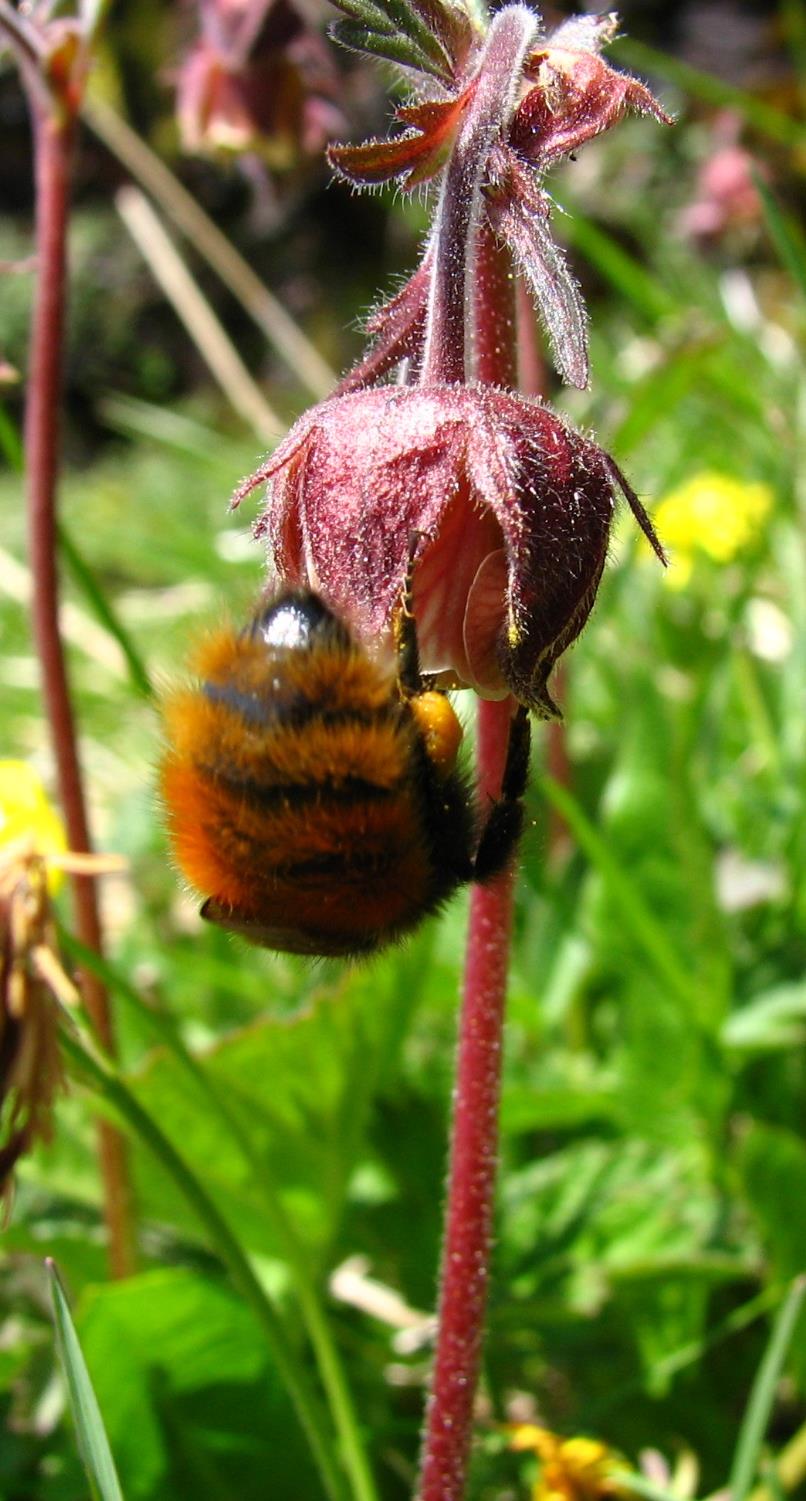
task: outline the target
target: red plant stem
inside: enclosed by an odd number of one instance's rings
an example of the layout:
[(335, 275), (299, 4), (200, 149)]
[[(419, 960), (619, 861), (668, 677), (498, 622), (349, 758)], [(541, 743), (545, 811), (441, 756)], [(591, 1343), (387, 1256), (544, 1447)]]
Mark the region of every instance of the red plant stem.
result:
[[(454, 1103), (446, 1221), (443, 1244), (437, 1344), (425, 1433), (419, 1501), (460, 1501), (464, 1494), (485, 1317), (498, 1146), (498, 1111), (500, 1087), (503, 1018), (506, 993), (514, 883), (514, 867), (488, 884), (472, 888)], [(481, 799), (498, 793), (508, 740), (511, 710), (509, 701), (479, 703), (477, 764)]]
[(518, 387), (524, 394), (536, 397), (545, 397), (548, 386), (548, 370), (537, 325), (537, 317), (531, 296), (524, 282), (518, 279), (516, 294), (517, 342), (518, 362)]
[[(491, 883), (472, 888), (454, 1103), (446, 1215), (441, 1267), (437, 1341), (424, 1440), (419, 1501), (462, 1501), (472, 1438), (474, 1402), (484, 1333), (498, 1149), (498, 1123), (503, 1034), (515, 876), (513, 865)], [(513, 281), (509, 256), (484, 225), (479, 229), (475, 266), (474, 373), (477, 379), (508, 387), (513, 385), (516, 361)], [(480, 701), (477, 720), (477, 783), (481, 808), (499, 795), (508, 745), (512, 705), (510, 698), (501, 702)]]
[(481, 197), (482, 179), (492, 141), (505, 126), (514, 105), (523, 59), (538, 28), (535, 14), (518, 5), (509, 5), (493, 17), (462, 127), (447, 166), (431, 240), (433, 265), (420, 384), (462, 382), (467, 378), (466, 299), (469, 263), (473, 255)]
[(473, 344), (473, 372), (477, 380), (510, 389), (515, 385), (518, 373), (516, 330), (516, 309), (511, 258), (505, 246), (499, 243), (486, 223), (482, 223), (478, 233), (475, 270), (477, 292), (474, 311)]
[[(59, 419), (66, 288), (66, 246), (73, 125), (30, 94), (34, 134), (38, 279), (31, 334), (25, 428), (30, 562), (34, 581), (33, 624), (69, 845), (74, 852), (90, 852), (91, 848), (71, 698), (59, 626), (59, 584), (56, 562), (56, 497), (59, 461)], [(106, 1122), (98, 1122), (98, 1146), (109, 1247), (110, 1268), (114, 1276), (126, 1276), (133, 1268), (132, 1207), (125, 1147), (121, 1134)], [(100, 954), (102, 948), (102, 933), (93, 878), (75, 875), (72, 884), (76, 929), (83, 943)], [(108, 997), (100, 980), (85, 971), (82, 977), (82, 989), (89, 1013), (105, 1048), (113, 1051), (114, 1041)]]

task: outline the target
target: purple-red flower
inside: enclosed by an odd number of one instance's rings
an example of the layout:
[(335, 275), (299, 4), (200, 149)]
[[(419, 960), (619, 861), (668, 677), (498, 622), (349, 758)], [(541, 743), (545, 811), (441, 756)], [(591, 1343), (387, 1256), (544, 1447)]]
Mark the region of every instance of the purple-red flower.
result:
[(734, 111), (723, 111), (714, 121), (712, 129), (712, 150), (700, 168), (695, 195), (682, 211), (678, 225), (684, 233), (705, 240), (715, 240), (731, 230), (759, 224), (762, 216), (762, 202), (756, 180), (757, 176), (764, 177), (764, 169), (740, 143), (742, 120)]
[(431, 386), (379, 387), (332, 398), (304, 414), (268, 461), (237, 489), (234, 505), (265, 479), (269, 481), (268, 501), (256, 531), (267, 536), (275, 569), (284, 582), (312, 587), (349, 620), (365, 643), (388, 644), (403, 588), (411, 539), (420, 536), (414, 575), (414, 605), (424, 670), (449, 685), (467, 686), (492, 699), (510, 693), (543, 715), (557, 712), (545, 685), (555, 659), (577, 636), (589, 614), (604, 564), (616, 490), (622, 488), (640, 523), (662, 557), (647, 516), (610, 457), (540, 403), (490, 386)]
[(317, 156), (333, 133), (344, 129), (344, 117), (338, 105), (340, 82), (324, 39), (309, 23), (294, 0), (199, 0), (200, 34), (180, 66), (177, 79), (177, 112), (182, 144), (187, 151), (227, 150), (234, 152), (256, 151), (275, 169), (293, 167), (301, 157)]

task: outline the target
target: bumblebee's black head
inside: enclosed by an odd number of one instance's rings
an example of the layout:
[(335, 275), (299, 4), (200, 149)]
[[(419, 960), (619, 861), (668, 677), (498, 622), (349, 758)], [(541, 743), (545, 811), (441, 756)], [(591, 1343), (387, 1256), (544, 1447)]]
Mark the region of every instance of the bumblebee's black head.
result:
[(307, 590), (287, 594), (275, 600), (258, 613), (245, 633), (253, 639), (259, 638), (272, 650), (306, 651), (325, 646), (342, 650), (350, 649), (352, 642), (349, 632), (343, 623), (329, 608), (320, 597)]

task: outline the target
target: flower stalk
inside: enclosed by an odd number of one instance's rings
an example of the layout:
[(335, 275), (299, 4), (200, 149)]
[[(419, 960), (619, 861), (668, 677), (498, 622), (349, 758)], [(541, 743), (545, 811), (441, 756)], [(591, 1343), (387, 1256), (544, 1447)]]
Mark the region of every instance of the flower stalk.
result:
[(461, 382), (467, 379), (466, 325), (466, 288), (477, 236), (482, 181), (494, 135), (508, 122), (524, 58), (537, 31), (537, 16), (522, 6), (509, 6), (497, 14), (492, 23), (478, 72), (467, 91), (467, 111), (446, 171), (432, 237), (434, 256), (420, 384)]
[[(418, 1501), (462, 1501), (472, 1436), (474, 1403), (484, 1331), (498, 1153), (498, 1126), (504, 1018), (514, 892), (514, 865), (489, 884), (472, 888), (459, 1038), (438, 1313), (438, 1333), (422, 1455)], [(477, 723), (477, 773), (480, 795), (484, 800), (499, 793), (511, 719), (510, 701), (479, 703)]]
[[(419, 1491), (420, 1501), (462, 1501), (472, 1436), (474, 1405), (484, 1333), (498, 1157), (499, 1117), (504, 1021), (514, 903), (515, 862), (491, 883), (473, 886), (469, 911), (441, 1265), (436, 1350), (424, 1433)], [(476, 233), (473, 320), (473, 373), (478, 380), (511, 389), (517, 377), (516, 305), (511, 257), (484, 223)], [(501, 701), (480, 700), (477, 711), (476, 776), (481, 808), (500, 795), (509, 739), (513, 704), (509, 697)]]
[[(60, 629), (56, 507), (59, 464), (59, 422), (66, 297), (66, 248), (71, 164), (75, 130), (75, 100), (71, 86), (47, 88), (40, 73), (23, 56), (21, 70), (29, 101), (33, 127), (38, 277), (31, 330), (25, 429), (27, 503), (30, 561), (34, 583), (33, 627), (69, 845), (76, 854), (92, 853), (71, 696)], [(98, 1123), (98, 1150), (111, 1271), (120, 1278), (134, 1268), (132, 1200), (126, 1153), (122, 1137), (108, 1122)], [(101, 953), (102, 930), (93, 876), (77, 873), (71, 876), (76, 927), (83, 944)], [(107, 992), (96, 976), (82, 973), (82, 989), (90, 1016), (105, 1049), (113, 1047), (113, 1028)], [(45, 63), (58, 75), (59, 54), (50, 53)], [(64, 59), (69, 64), (75, 54), (68, 50)]]

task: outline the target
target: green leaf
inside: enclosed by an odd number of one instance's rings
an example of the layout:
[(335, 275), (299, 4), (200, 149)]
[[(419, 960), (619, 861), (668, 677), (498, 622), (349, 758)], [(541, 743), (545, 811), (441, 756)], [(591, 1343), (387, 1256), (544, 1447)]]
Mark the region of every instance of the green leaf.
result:
[[(293, 1218), (299, 1238), (306, 1246), (310, 1272), (324, 1267), (344, 1209), (348, 1187), (366, 1131), (370, 1108), (397, 1026), (403, 1026), (415, 995), (399, 990), (395, 966), (347, 972), (334, 988), (319, 994), (310, 1006), (292, 1018), (266, 1017), (223, 1038), (203, 1062), (213, 1088), (227, 1099), (228, 1109), (251, 1140), (286, 1214)], [(287, 1248), (277, 1239), (276, 1225), (266, 1213), (260, 1187), (241, 1150), (211, 1110), (199, 1110), (198, 1090), (176, 1058), (161, 1052), (153, 1056), (131, 1086), (139, 1101), (173, 1141), (182, 1143), (183, 1154), (222, 1210), (237, 1222), (243, 1242), (256, 1252), (284, 1257)], [(148, 1212), (177, 1224), (175, 1193), (163, 1175), (149, 1170), (140, 1180)]]
[(596, 271), (648, 322), (653, 323), (677, 313), (677, 304), (673, 295), (647, 269), (645, 265), (633, 256), (599, 225), (572, 211), (560, 221), (562, 239), (570, 244), (589, 261)]
[(429, 24), (417, 12), (417, 8), (407, 3), (407, 0), (381, 0), (382, 6), (392, 23), (393, 27), (404, 32), (437, 69), (441, 70), (447, 78), (452, 77), (450, 63), (445, 51)]
[[(806, 1292), (806, 1276), (800, 1276), (792, 1285), (773, 1325), (769, 1341), (758, 1370), (739, 1432), (729, 1483), (730, 1501), (744, 1501), (755, 1479), (764, 1437), (769, 1424), (777, 1393), (778, 1384), (791, 1343)], [(795, 1203), (804, 1201), (793, 1199)]]
[(336, 22), (331, 30), (334, 37), (344, 45), (356, 50), (371, 52), (438, 77), (446, 82), (452, 81), (453, 72), (450, 59), (433, 28), (407, 0), (334, 0), (335, 4), (352, 19), (345, 22)]
[[(797, 1211), (806, 1201), (806, 1146), (798, 1134), (781, 1126), (773, 1126), (757, 1121), (749, 1128), (741, 1141), (737, 1161), (746, 1200), (763, 1234), (774, 1275), (783, 1282), (806, 1271), (806, 1215)], [(806, 1387), (806, 1315), (801, 1324), (801, 1336), (793, 1343), (792, 1360), (799, 1386)]]
[(16, 425), (1, 402), (0, 404), (0, 449), (11, 469), (18, 473), (22, 472), (24, 461), (24, 455), (21, 437)]
[(722, 1039), (727, 1046), (742, 1049), (772, 1049), (796, 1047), (806, 1041), (806, 984), (781, 985), (752, 999), (730, 1015), (723, 1026)]
[(412, 41), (402, 36), (374, 32), (360, 22), (342, 21), (333, 24), (329, 31), (335, 41), (349, 50), (373, 55), (395, 64), (429, 74), (445, 82), (445, 70), (439, 67)]
[(806, 1267), (806, 1215), (793, 1212), (793, 1207), (806, 1205), (806, 1146), (797, 1134), (783, 1127), (756, 1122), (747, 1131), (740, 1145), (738, 1163), (747, 1199), (766, 1236), (776, 1273), (783, 1280), (799, 1275)]
[[(356, 23), (361, 25), (371, 32), (391, 36), (395, 35), (395, 28), (381, 6), (370, 0), (332, 0), (335, 5), (349, 18)], [(335, 26), (344, 24), (336, 21)]]
[(107, 1428), (128, 1481), (129, 1501), (151, 1501), (159, 1495), (182, 1501), (197, 1494), (210, 1501), (226, 1496), (260, 1496), (270, 1471), (273, 1501), (291, 1501), (320, 1495), (317, 1479), (290, 1406), (248, 1307), (215, 1274), (197, 1269), (173, 1267), (146, 1271), (122, 1283), (92, 1286), (84, 1292), (76, 1315), (82, 1342), (106, 1416)]
[(62, 935), (68, 950), (128, 1004), (166, 1046), (192, 1087), (206, 1116), (210, 1114), (237, 1149), (259, 1195), (274, 1238), (291, 1271), (303, 1317), (319, 1367), (320, 1376), (341, 1441), (345, 1462), (353, 1485), (355, 1501), (374, 1501), (375, 1490), (348, 1384), (318, 1289), (308, 1270), (306, 1256), (280, 1198), (264, 1155), (257, 1150), (250, 1124), (242, 1122), (230, 1106), (229, 1092), (215, 1083), (208, 1069), (186, 1048), (171, 1016), (146, 1005), (137, 992), (111, 965), (66, 933)]
[(46, 1263), (49, 1276), (57, 1345), (67, 1384), (70, 1405), (75, 1424), (79, 1449), (93, 1494), (100, 1501), (124, 1501), (100, 1410), (63, 1290), (54, 1263), (49, 1259)]
[(64, 1028), (61, 1039), (64, 1051), (113, 1110), (117, 1117), (152, 1153), (180, 1191), (209, 1237), (210, 1243), (227, 1268), (234, 1284), (253, 1312), (283, 1382), (293, 1402), (319, 1472), (325, 1492), (334, 1501), (342, 1501), (343, 1485), (340, 1470), (334, 1453), (330, 1429), (307, 1370), (286, 1331), (284, 1322), (268, 1297), (237, 1236), (209, 1194), (202, 1178), (196, 1175), (159, 1126), (108, 1063)]
[(697, 1010), (698, 990), (695, 982), (669, 942), (663, 925), (645, 902), (640, 890), (628, 871), (622, 868), (576, 798), (552, 777), (542, 776), (537, 784), (548, 800), (563, 816), (589, 859), (599, 871), (620, 911), (625, 930), (629, 932), (649, 960), (658, 978), (684, 1001), (686, 1007)]

